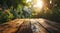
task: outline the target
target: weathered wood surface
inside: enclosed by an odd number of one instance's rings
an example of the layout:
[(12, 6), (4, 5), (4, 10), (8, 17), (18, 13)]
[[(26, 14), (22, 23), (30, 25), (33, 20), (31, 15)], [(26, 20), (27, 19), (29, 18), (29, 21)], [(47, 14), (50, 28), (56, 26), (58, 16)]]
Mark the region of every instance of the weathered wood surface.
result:
[(7, 22), (2, 24), (0, 24), (0, 33), (60, 33), (60, 23), (53, 22), (45, 19), (39, 18), (41, 19), (16, 19), (12, 21)]

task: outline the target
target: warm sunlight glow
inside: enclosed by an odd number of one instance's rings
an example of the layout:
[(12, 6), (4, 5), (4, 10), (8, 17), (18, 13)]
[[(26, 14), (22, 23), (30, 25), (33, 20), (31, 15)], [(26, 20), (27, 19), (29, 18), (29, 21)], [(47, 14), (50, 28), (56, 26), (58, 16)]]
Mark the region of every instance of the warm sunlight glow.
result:
[(38, 8), (36, 7), (41, 8), (43, 7), (43, 1), (41, 0), (37, 0), (36, 5), (35, 3), (34, 7)]
[(27, 2), (31, 2), (31, 6), (29, 7), (32, 7), (32, 4), (34, 8), (37, 8), (42, 9), (43, 7), (43, 1), (41, 0), (28, 0), (25, 2), (29, 3)]
[(26, 3), (33, 1), (31, 0), (26, 0)]
[(52, 2), (52, 0), (50, 0), (50, 5)]

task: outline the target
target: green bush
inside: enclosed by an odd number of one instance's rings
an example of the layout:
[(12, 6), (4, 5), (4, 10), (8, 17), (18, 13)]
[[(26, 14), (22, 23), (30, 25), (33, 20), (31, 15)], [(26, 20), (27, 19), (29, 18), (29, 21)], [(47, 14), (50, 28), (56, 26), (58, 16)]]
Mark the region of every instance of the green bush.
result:
[(5, 22), (10, 20), (14, 18), (13, 14), (12, 14), (9, 12), (6, 13), (5, 11), (0, 11), (0, 22)]

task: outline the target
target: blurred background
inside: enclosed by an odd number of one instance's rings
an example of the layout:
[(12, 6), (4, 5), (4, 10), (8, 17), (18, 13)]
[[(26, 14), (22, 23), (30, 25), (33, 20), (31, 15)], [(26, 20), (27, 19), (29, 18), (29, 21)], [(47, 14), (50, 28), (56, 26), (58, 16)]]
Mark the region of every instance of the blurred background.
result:
[(3, 23), (7, 21), (13, 20), (19, 18), (19, 19), (28, 18), (42, 18), (54, 21), (58, 21), (56, 22), (60, 23), (60, 0), (0, 0), (0, 23)]

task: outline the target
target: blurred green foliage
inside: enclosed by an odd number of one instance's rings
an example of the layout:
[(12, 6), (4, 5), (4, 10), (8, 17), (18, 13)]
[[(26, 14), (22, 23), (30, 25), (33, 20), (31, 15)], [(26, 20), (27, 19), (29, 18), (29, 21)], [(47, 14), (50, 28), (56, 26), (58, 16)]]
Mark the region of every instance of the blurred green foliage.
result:
[[(29, 5), (31, 5), (31, 3), (26, 3), (26, 0), (0, 0), (0, 8), (2, 8), (2, 10), (0, 10), (0, 22), (5, 22), (13, 19), (20, 18), (43, 18), (55, 21), (60, 22), (60, 0), (53, 0), (51, 4), (49, 2), (51, 1), (49, 0), (44, 1), (47, 2), (45, 3), (49, 5), (45, 6), (49, 9), (45, 10), (44, 11), (44, 7), (41, 11), (41, 12), (36, 15), (31, 15), (35, 12), (33, 12), (33, 8), (32, 9), (33, 6), (33, 4), (31, 8), (29, 8)], [(26, 5), (27, 9), (25, 8), (27, 10), (22, 10), (24, 9), (24, 5), (25, 7)], [(30, 10), (29, 11), (29, 9), (30, 9)], [(38, 10), (37, 9), (37, 11), (38, 11)], [(31, 11), (32, 11), (32, 12), (31, 13)]]
[(13, 14), (12, 14), (9, 12), (4, 11), (0, 11), (0, 22), (5, 22), (13, 19), (14, 18)]
[[(13, 19), (20, 18), (24, 18), (31, 17), (29, 16), (26, 17), (25, 14), (27, 13), (29, 13), (25, 10), (26, 11), (23, 10), (24, 6), (27, 6), (26, 0), (0, 0), (0, 9), (1, 7), (0, 12), (0, 22), (4, 22), (9, 21)], [(27, 9), (28, 11), (28, 8)], [(27, 15), (28, 15), (29, 14), (27, 14)]]

